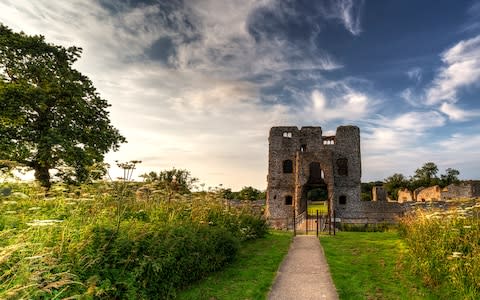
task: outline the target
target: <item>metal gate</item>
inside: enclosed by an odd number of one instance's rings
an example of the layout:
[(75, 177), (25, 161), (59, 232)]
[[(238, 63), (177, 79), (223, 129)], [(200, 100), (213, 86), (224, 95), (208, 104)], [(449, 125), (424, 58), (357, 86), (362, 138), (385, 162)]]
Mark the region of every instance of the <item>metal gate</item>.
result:
[(294, 213), (293, 224), (294, 235), (301, 234), (316, 234), (317, 236), (320, 234), (334, 234), (334, 236), (336, 232), (335, 225), (335, 212), (333, 212), (329, 218), (329, 211), (326, 213), (321, 213), (317, 210), (313, 215), (312, 212), (308, 213), (308, 209), (295, 217)]

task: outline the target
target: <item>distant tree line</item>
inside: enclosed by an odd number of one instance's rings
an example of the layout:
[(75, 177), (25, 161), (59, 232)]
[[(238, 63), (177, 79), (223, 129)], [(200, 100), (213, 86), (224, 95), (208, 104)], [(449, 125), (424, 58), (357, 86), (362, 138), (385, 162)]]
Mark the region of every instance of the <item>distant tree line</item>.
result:
[(240, 200), (252, 200), (250, 201), (257, 200), (266, 199), (266, 195), (265, 191), (262, 191), (257, 189), (250, 186), (246, 186), (241, 189), (241, 190), (237, 192), (233, 192), (230, 188), (222, 189), (222, 197), (225, 199), (233, 200), (231, 199)]
[[(173, 169), (157, 172), (150, 172), (139, 176), (145, 180), (143, 181), (153, 187), (160, 189), (170, 189), (182, 194), (191, 194), (199, 181), (198, 178), (193, 177), (189, 171), (185, 169), (181, 169), (171, 168)], [(262, 191), (250, 186), (245, 186), (239, 191), (234, 191), (230, 188), (225, 188), (221, 187), (214, 190), (217, 192), (225, 199), (234, 200), (255, 200), (266, 199), (266, 195), (265, 191)]]
[(408, 178), (400, 173), (395, 173), (382, 181), (371, 182), (367, 183), (362, 183), (361, 198), (365, 201), (371, 200), (371, 191), (374, 186), (383, 186), (387, 192), (390, 198), (395, 200), (397, 199), (398, 191), (403, 188), (408, 188), (411, 192), (420, 187), (428, 187), (438, 185), (442, 188), (454, 183), (459, 183), (460, 181), (458, 177), (460, 173), (458, 170), (451, 168), (447, 168), (443, 174), (438, 175), (439, 170), (436, 164), (432, 162), (428, 162), (415, 171), (414, 175)]

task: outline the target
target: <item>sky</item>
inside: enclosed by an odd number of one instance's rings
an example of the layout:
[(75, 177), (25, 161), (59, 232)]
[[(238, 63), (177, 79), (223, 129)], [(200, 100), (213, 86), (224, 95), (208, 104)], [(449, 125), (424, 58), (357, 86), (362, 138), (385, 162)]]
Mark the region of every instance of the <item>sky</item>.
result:
[[(396, 172), (409, 176), (426, 162), (436, 162), (441, 174), (448, 168), (459, 169), (461, 179), (480, 179), (480, 1), (376, 1), (332, 0), (328, 1), (292, 0), (74, 0), (61, 1), (40, 0), (0, 0), (0, 22), (16, 31), (44, 35), (47, 41), (58, 45), (83, 47), (82, 58), (73, 66), (92, 80), (100, 95), (110, 103), (110, 120), (129, 141), (117, 151), (106, 156), (106, 162), (141, 160), (136, 174), (173, 168), (187, 169), (206, 186), (215, 187), (221, 185), (237, 190), (246, 185), (265, 190), (268, 158), (268, 133), (271, 126), (321, 126), (325, 135), (334, 134), (337, 125), (357, 125), (361, 130), (362, 182), (382, 180)], [(119, 170), (112, 167), (112, 176), (120, 175)]]

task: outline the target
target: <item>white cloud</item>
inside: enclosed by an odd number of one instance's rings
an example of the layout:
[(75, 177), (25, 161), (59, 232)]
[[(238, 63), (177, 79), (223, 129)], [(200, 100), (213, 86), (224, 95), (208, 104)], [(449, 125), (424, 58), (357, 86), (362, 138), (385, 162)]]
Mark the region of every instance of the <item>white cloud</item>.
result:
[(346, 29), (354, 35), (359, 35), (362, 31), (361, 26), (361, 22), (360, 18), (361, 16), (360, 11), (362, 4), (363, 6), (363, 1), (345, 0), (336, 1), (340, 19), (343, 23)]
[(415, 151), (422, 151), (422, 147), (425, 145), (423, 141), (428, 137), (428, 131), (431, 129), (441, 127), (445, 124), (445, 118), (439, 113), (435, 111), (413, 111), (400, 114), (393, 118), (387, 118), (380, 116), (374, 119), (370, 119), (366, 121), (363, 127), (363, 147), (370, 156), (382, 155), (402, 155), (408, 152)]
[(418, 107), (422, 104), (421, 99), (418, 99), (417, 95), (414, 92), (412, 88), (407, 88), (400, 93), (400, 97), (404, 99), (408, 104), (414, 107)]
[(348, 87), (343, 93), (331, 99), (327, 99), (325, 95), (320, 90), (314, 90), (311, 94), (310, 99), (311, 103), (305, 109), (305, 115), (310, 115), (310, 119), (319, 119), (327, 121), (336, 119), (353, 120), (361, 119), (374, 109), (375, 102), (365, 94), (354, 90)]
[(451, 103), (445, 102), (440, 106), (440, 111), (448, 116), (450, 120), (455, 121), (465, 121), (471, 119), (471, 118), (480, 116), (480, 111), (475, 110), (471, 110), (467, 111), (460, 108), (456, 105)]
[(422, 79), (422, 69), (418, 67), (414, 67), (406, 72), (406, 73), (408, 77), (409, 78), (413, 80), (417, 83), (421, 81)]
[(441, 103), (445, 101), (452, 103), (458, 102), (458, 94), (461, 89), (478, 84), (480, 77), (480, 36), (459, 42), (454, 46), (449, 49), (442, 54), (442, 60), (445, 66), (441, 68), (428, 89), (427, 88), (425, 101), (427, 105), (432, 105)]
[(390, 126), (396, 128), (400, 130), (409, 130), (422, 131), (431, 128), (440, 127), (445, 124), (445, 118), (435, 111), (421, 112), (412, 111), (403, 114), (397, 117), (390, 121)]

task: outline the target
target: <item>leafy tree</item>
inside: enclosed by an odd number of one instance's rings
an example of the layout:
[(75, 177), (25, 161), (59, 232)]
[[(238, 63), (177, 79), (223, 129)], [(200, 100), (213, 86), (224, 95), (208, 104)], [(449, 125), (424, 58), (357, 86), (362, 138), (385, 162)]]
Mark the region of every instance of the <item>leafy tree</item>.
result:
[(427, 162), (420, 168), (415, 171), (415, 173), (414, 178), (422, 180), (431, 180), (432, 178), (436, 178), (436, 174), (438, 173), (438, 168), (436, 164), (432, 162)]
[(399, 173), (396, 173), (391, 176), (385, 179), (384, 182), (385, 182), (383, 186), (392, 199), (397, 199), (398, 194), (398, 190), (402, 188), (409, 187), (410, 184), (408, 180), (404, 175)]
[(312, 189), (307, 192), (307, 199), (311, 201), (324, 201), (328, 200), (328, 192), (326, 187), (322, 188), (316, 188)]
[(438, 176), (437, 178), (438, 169), (437, 165), (435, 163), (431, 162), (427, 162), (420, 168), (416, 170), (414, 175), (413, 178), (413, 184), (416, 188), (422, 186), (432, 186), (439, 183)]
[(16, 161), (34, 170), (36, 179), (44, 186), (49, 188), (51, 184), (50, 170), (55, 169), (70, 168), (69, 172), (60, 172), (61, 176), (81, 183), (89, 177), (89, 168), (103, 161), (105, 153), (112, 149), (117, 150), (120, 144), (127, 141), (110, 123), (107, 102), (100, 97), (92, 83), (86, 76), (71, 67), (80, 56), (82, 49), (77, 47), (66, 48), (48, 43), (43, 36), (29, 36), (23, 33), (16, 33), (0, 23), (0, 159)]
[(261, 191), (250, 186), (246, 187), (243, 187), (239, 192), (239, 199), (244, 200), (255, 200), (260, 199)]
[(165, 170), (158, 173), (154, 172), (147, 173), (140, 176), (143, 177), (145, 182), (152, 184), (160, 188), (171, 188), (175, 189), (178, 193), (186, 194), (191, 193), (191, 190), (196, 182), (198, 182), (198, 179), (191, 176), (191, 174), (188, 170), (172, 168), (171, 170)]
[(235, 198), (235, 194), (236, 193), (232, 192), (231, 188), (224, 188), (220, 190), (220, 194), (222, 198), (230, 200)]
[(460, 173), (458, 170), (450, 168), (446, 168), (446, 173), (441, 175), (441, 186), (444, 187), (451, 184), (460, 182), (459, 178), (458, 177)]

